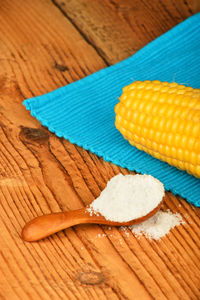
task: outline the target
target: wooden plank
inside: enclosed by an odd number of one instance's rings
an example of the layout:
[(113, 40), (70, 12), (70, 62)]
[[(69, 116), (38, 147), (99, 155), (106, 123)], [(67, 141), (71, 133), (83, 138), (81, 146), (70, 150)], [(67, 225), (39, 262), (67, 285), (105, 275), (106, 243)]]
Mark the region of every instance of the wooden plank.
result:
[[(2, 3), (0, 22), (0, 58), (1, 62), (0, 75), (0, 203), (1, 224), (0, 255), (1, 272), (0, 283), (0, 297), (7, 300), (20, 299), (172, 299), (198, 299), (200, 295), (198, 288), (200, 280), (198, 265), (200, 261), (199, 244), (199, 210), (190, 205), (184, 200), (167, 193), (164, 209), (170, 208), (174, 212), (180, 212), (187, 224), (175, 230), (168, 236), (158, 242), (135, 238), (130, 231), (129, 238), (123, 230), (104, 226), (78, 226), (64, 231), (37, 243), (26, 243), (21, 240), (20, 233), (24, 224), (33, 217), (46, 213), (79, 208), (91, 202), (101, 191), (111, 177), (120, 172), (127, 175), (127, 170), (105, 162), (89, 152), (53, 135), (39, 124), (25, 109), (21, 104), (23, 99), (44, 93), (90, 74), (123, 57), (130, 52), (129, 42), (118, 50), (103, 55), (97, 40), (93, 43), (74, 26), (60, 11), (51, 1), (15, 1), (7, 0)], [(115, 9), (113, 12), (112, 26), (127, 28), (124, 22), (118, 21), (119, 17)], [(87, 1), (81, 8), (83, 15), (87, 14)], [(112, 41), (113, 49), (117, 48), (119, 40)], [(68, 2), (69, 6), (77, 2), (73, 0)], [(167, 1), (168, 5), (174, 6), (173, 1)], [(100, 26), (97, 16), (95, 26)], [(96, 5), (90, 15), (95, 14)], [(128, 33), (131, 39), (132, 29)], [(113, 1), (109, 6), (117, 4)], [(139, 10), (144, 7), (139, 4)]]
[(162, 1), (156, 0), (152, 1), (128, 0), (92, 0), (94, 1), (78, 0), (69, 1), (63, 0), (52, 0), (60, 9), (73, 23), (81, 33), (95, 48), (108, 64), (112, 64), (128, 57), (154, 39), (170, 29), (191, 15), (200, 10), (199, 0), (178, 0)]

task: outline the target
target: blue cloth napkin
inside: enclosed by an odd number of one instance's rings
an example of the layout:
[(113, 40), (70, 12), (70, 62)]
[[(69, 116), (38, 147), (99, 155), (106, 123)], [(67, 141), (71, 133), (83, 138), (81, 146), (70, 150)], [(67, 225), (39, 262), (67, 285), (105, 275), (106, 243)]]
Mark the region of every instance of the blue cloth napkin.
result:
[(200, 206), (200, 180), (190, 175), (154, 158), (130, 145), (121, 135), (115, 127), (114, 122), (115, 118), (114, 107), (117, 103), (123, 87), (136, 80), (157, 80), (170, 82), (174, 81), (180, 84), (184, 84), (196, 88), (200, 88), (200, 14), (196, 14), (186, 20), (153, 41), (135, 54), (119, 63), (101, 70), (83, 79), (58, 89), (48, 94), (33, 98), (23, 101), (26, 108), (31, 111), (31, 115), (38, 119), (41, 123), (58, 136), (63, 137), (71, 142), (80, 146), (94, 153), (108, 161), (143, 174), (150, 174), (159, 179), (164, 184), (165, 189), (181, 196), (194, 205)]

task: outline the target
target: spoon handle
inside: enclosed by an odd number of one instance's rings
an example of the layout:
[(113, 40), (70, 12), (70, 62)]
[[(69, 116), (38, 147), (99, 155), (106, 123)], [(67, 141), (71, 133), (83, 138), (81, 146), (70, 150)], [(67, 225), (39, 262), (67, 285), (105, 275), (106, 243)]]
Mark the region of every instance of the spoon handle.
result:
[(79, 224), (88, 223), (88, 214), (85, 209), (86, 208), (82, 208), (77, 210), (65, 212), (61, 212), (45, 215), (40, 216), (35, 218), (26, 224), (23, 229), (21, 234), (23, 239), (30, 242), (36, 241), (44, 238), (57, 232), (72, 226)]
[(130, 221), (121, 223), (119, 222), (110, 221), (106, 219), (100, 214), (91, 214), (85, 207), (80, 209), (71, 211), (65, 212), (54, 213), (37, 217), (29, 222), (25, 225), (22, 231), (22, 238), (26, 241), (32, 242), (35, 241), (40, 240), (57, 232), (67, 228), (75, 225), (88, 223), (109, 225), (110, 226), (127, 226), (137, 224), (144, 221), (149, 218), (153, 216), (160, 208), (162, 204), (162, 200), (157, 207), (144, 216)]

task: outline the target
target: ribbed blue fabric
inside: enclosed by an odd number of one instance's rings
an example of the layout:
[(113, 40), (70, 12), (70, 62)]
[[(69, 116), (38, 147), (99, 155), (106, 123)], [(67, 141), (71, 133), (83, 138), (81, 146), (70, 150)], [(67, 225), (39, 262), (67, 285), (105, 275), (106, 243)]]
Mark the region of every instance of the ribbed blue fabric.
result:
[(41, 123), (58, 136), (63, 137), (71, 142), (87, 149), (108, 161), (143, 174), (151, 174), (163, 182), (165, 189), (181, 196), (196, 206), (200, 206), (200, 180), (190, 175), (154, 158), (130, 145), (121, 135), (116, 129), (114, 123), (115, 118), (114, 107), (118, 101), (118, 97), (121, 95), (123, 87), (136, 80), (157, 80), (170, 82), (174, 81), (180, 84), (184, 84), (196, 88), (200, 88), (200, 14), (196, 14), (153, 41), (135, 54), (127, 59), (114, 65), (101, 70), (83, 79), (58, 89), (48, 94), (33, 98), (23, 101), (26, 108), (31, 111), (31, 115), (38, 119)]

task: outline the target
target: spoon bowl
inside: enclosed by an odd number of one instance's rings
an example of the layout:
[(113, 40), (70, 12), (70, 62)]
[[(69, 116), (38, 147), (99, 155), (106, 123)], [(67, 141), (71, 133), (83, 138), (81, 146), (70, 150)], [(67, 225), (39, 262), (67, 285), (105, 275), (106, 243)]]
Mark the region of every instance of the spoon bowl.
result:
[(27, 223), (24, 227), (21, 235), (24, 240), (30, 242), (38, 241), (55, 233), (75, 225), (92, 223), (95, 224), (99, 224), (113, 226), (128, 226), (137, 224), (142, 222), (146, 220), (151, 217), (158, 212), (162, 204), (162, 200), (157, 207), (156, 207), (146, 215), (136, 219), (126, 222), (116, 222), (108, 220), (99, 213), (97, 214), (88, 212), (88, 206), (77, 210), (65, 212), (61, 212), (49, 214), (37, 217)]

